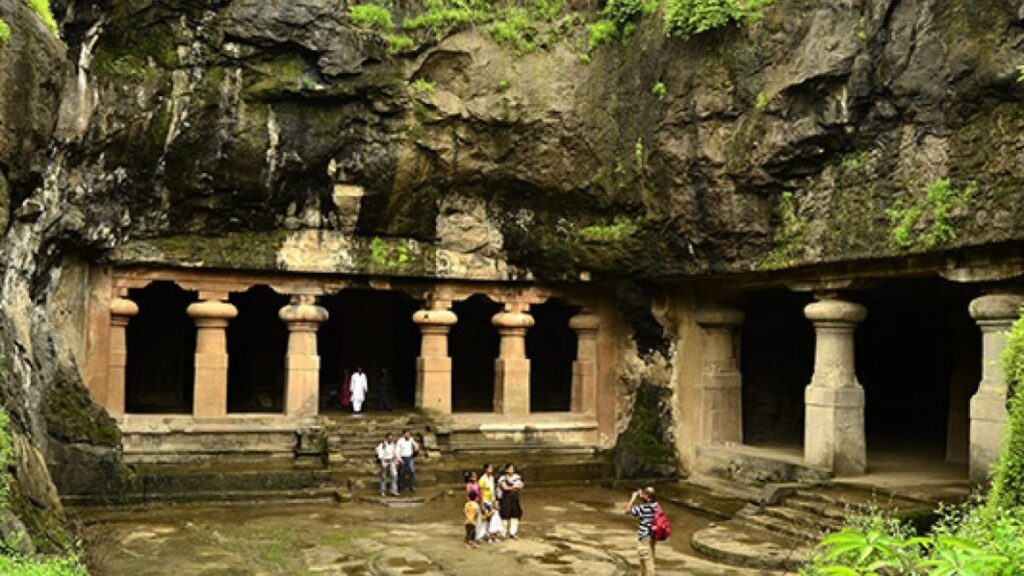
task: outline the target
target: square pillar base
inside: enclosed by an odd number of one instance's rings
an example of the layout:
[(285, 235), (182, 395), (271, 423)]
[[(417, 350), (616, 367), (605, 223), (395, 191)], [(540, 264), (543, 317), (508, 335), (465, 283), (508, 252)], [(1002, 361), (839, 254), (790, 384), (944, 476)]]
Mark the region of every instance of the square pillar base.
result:
[(422, 410), (443, 414), (451, 414), (451, 392), (452, 362), (451, 358), (419, 357), (417, 361), (416, 407)]
[(495, 412), (507, 415), (525, 415), (530, 413), (530, 359), (504, 359), (500, 358), (495, 361), (495, 375), (494, 408)]
[(860, 387), (827, 388), (812, 385), (805, 388), (805, 401), (806, 409), (804, 450), (805, 460), (809, 465), (829, 470), (838, 475), (861, 475), (866, 472), (867, 464), (864, 418), (864, 390)]
[(973, 484), (982, 485), (989, 482), (991, 468), (999, 459), (1007, 417), (1005, 400), (1000, 394), (987, 394), (980, 392), (971, 399), (970, 414), (969, 478)]
[(701, 412), (703, 417), (702, 440), (706, 444), (742, 443), (742, 377), (738, 371), (718, 371), (714, 372), (704, 372), (701, 376)]
[(304, 417), (317, 415), (319, 410), (319, 380), (320, 358), (316, 355), (289, 355), (286, 360), (287, 387), (285, 405), (285, 413), (289, 416), (297, 416)]
[(193, 405), (193, 416), (197, 418), (213, 418), (227, 416), (227, 374), (228, 358), (226, 354), (197, 352), (195, 356), (195, 379)]

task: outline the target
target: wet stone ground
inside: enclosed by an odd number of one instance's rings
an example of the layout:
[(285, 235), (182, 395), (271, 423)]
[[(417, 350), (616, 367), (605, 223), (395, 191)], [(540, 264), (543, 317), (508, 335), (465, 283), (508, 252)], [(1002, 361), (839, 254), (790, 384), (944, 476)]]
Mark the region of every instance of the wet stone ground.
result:
[[(349, 503), (294, 503), (166, 506), (141, 509), (111, 509), (83, 511), (90, 558), (97, 575), (179, 576), (336, 575), (477, 575), (481, 574), (610, 576), (636, 573), (634, 522), (622, 514), (625, 492), (591, 488), (540, 489), (524, 493), (525, 516), (519, 540), (485, 545), (475, 550), (467, 550), (462, 542), (461, 501), (457, 496), (441, 496), (418, 505), (386, 506), (368, 500)], [(694, 576), (751, 576), (762, 572), (720, 566), (698, 558), (689, 546), (690, 534), (712, 521), (669, 503), (665, 508), (673, 522), (673, 537), (658, 548), (658, 573)]]

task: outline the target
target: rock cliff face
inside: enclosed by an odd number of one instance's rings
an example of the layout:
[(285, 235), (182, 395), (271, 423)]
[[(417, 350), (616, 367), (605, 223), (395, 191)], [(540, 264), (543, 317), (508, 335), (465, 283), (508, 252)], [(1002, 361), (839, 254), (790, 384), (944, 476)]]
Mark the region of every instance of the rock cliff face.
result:
[(1024, 5), (1011, 0), (778, 0), (754, 26), (718, 30), (689, 40), (666, 38), (658, 14), (645, 17), (633, 34), (580, 57), (578, 28), (528, 54), (516, 54), (479, 29), (416, 37), (413, 47), (391, 56), (381, 36), (351, 24), (343, 0), (110, 0), (55, 3), (65, 42), (55, 40), (21, 0), (0, 0), (0, 16), (12, 26), (12, 39), (0, 47), (0, 222), (4, 230), (2, 320), (8, 379), (3, 391), (17, 428), (45, 458), (62, 488), (82, 483), (117, 487), (116, 427), (89, 402), (62, 330), (59, 288), (77, 260), (500, 279), (638, 279), (764, 270), (1024, 240), (1024, 162), (1024, 90), (1015, 67), (1024, 62)]

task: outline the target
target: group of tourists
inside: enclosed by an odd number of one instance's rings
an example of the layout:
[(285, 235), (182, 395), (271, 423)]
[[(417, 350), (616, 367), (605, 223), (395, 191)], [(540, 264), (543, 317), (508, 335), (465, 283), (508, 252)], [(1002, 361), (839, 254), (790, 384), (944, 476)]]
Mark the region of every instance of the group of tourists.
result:
[[(400, 496), (400, 490), (407, 490), (415, 494), (415, 459), (421, 449), (420, 445), (406, 428), (399, 439), (395, 442), (393, 433), (387, 433), (384, 439), (376, 448), (376, 460), (380, 468), (380, 494), (383, 498), (388, 494), (395, 496)], [(390, 490), (386, 489), (390, 483)]]
[(519, 525), (523, 514), (520, 499), (520, 493), (526, 485), (512, 463), (507, 463), (502, 469), (499, 477), (495, 479), (493, 466), (485, 463), (480, 473), (469, 471), (464, 474), (466, 495), (466, 501), (464, 505), (465, 529), (465, 544), (467, 548), (475, 548), (482, 542), (497, 542), (507, 538), (518, 539)]
[[(361, 365), (352, 372), (345, 370), (340, 388), (330, 393), (331, 405), (339, 406), (343, 409), (351, 409), (353, 414), (360, 415), (367, 400), (370, 388), (368, 378)], [(375, 386), (378, 399), (378, 409), (382, 411), (391, 411), (390, 393), (392, 377), (387, 368), (380, 368)]]

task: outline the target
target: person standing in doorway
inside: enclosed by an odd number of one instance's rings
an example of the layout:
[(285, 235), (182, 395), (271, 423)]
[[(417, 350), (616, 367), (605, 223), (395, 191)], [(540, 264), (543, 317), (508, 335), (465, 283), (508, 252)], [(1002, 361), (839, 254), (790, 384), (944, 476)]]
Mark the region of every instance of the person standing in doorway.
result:
[(390, 478), (390, 494), (394, 496), (398, 496), (397, 485), (397, 468), (399, 461), (396, 451), (396, 447), (393, 439), (393, 435), (389, 432), (385, 436), (384, 440), (376, 447), (376, 455), (380, 468), (380, 494), (383, 498), (386, 494), (386, 487)]
[(357, 367), (355, 372), (351, 376), (350, 386), (351, 400), (354, 414), (360, 414), (362, 411), (362, 406), (365, 400), (368, 389), (368, 383), (367, 378), (361, 367)]
[(392, 409), (390, 401), (390, 397), (392, 380), (391, 375), (387, 369), (382, 367), (380, 370), (379, 376), (377, 384), (379, 409), (382, 411), (391, 411)]
[(654, 487), (646, 487), (633, 493), (631, 500), (625, 509), (625, 513), (638, 519), (638, 554), (640, 565), (640, 576), (655, 576), (655, 550), (654, 523), (658, 505), (656, 501)]
[(411, 492), (415, 493), (415, 456), (419, 452), (420, 448), (419, 444), (412, 437), (409, 430), (405, 429), (396, 444), (397, 454), (402, 466), (408, 474), (408, 487)]
[(503, 473), (498, 480), (498, 485), (501, 489), (500, 512), (501, 517), (509, 523), (505, 532), (509, 538), (516, 539), (522, 514), (520, 498), (520, 492), (525, 486), (521, 476), (517, 473), (513, 464), (507, 463), (503, 469)]

